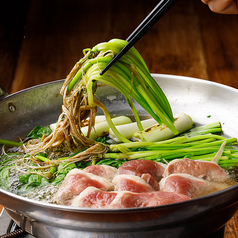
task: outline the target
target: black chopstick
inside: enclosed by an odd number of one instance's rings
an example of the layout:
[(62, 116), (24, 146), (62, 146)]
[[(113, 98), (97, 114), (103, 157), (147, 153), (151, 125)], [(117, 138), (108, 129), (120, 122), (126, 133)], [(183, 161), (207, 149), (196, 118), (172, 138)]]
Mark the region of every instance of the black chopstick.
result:
[(156, 6), (147, 16), (140, 24), (131, 34), (131, 35), (125, 40), (129, 42), (108, 64), (101, 72), (100, 75), (102, 75), (119, 59), (139, 40), (157, 21), (161, 18), (174, 3), (177, 0), (161, 0)]

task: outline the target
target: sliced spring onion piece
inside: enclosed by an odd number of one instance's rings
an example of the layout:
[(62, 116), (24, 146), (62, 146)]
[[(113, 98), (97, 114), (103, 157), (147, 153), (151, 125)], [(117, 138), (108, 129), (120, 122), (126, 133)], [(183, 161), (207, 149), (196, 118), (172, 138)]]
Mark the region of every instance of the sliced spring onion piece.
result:
[[(109, 132), (109, 125), (107, 121), (104, 121), (96, 123), (90, 134), (90, 137), (88, 138), (94, 139), (107, 135)], [(115, 126), (120, 125), (127, 124), (132, 122), (130, 118), (125, 116), (121, 116), (113, 118), (112, 117), (112, 122), (113, 122)], [(88, 126), (84, 126), (86, 127), (82, 127), (81, 130), (84, 136), (87, 136), (88, 130)]]
[[(134, 135), (135, 140), (151, 142), (159, 141), (168, 139), (174, 136), (173, 132), (166, 126), (164, 125), (158, 125), (157, 123), (157, 125), (150, 127), (143, 131), (137, 132)], [(184, 113), (180, 113), (174, 116), (174, 124), (179, 133), (181, 133), (190, 129), (193, 127), (193, 122), (191, 118), (191, 117)]]
[[(120, 134), (124, 136), (125, 138), (130, 139), (131, 139), (134, 134), (135, 133), (140, 130), (139, 129), (137, 122), (133, 122), (133, 123), (122, 125), (116, 126), (116, 127)], [(147, 128), (156, 124), (158, 123), (152, 118), (149, 119), (141, 121), (142, 126), (146, 129)], [(109, 129), (109, 134), (110, 138), (117, 142), (121, 142), (111, 129)]]

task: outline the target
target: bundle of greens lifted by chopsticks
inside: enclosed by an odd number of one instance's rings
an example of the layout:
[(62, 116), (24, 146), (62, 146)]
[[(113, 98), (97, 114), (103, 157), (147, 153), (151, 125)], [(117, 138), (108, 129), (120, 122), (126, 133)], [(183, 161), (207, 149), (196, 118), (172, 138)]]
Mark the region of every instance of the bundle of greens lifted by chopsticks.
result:
[[(127, 43), (126, 41), (114, 39), (108, 42), (101, 43), (90, 49), (84, 49), (84, 58), (77, 62), (67, 77), (61, 90), (63, 97), (62, 113), (59, 117), (55, 130), (48, 136), (42, 139), (41, 143), (31, 147), (31, 154), (35, 154), (46, 150), (46, 149), (58, 146), (64, 143), (72, 150), (81, 146), (89, 147), (94, 146), (95, 142), (90, 138), (90, 134), (94, 127), (98, 107), (102, 109), (109, 126), (117, 137), (123, 142), (128, 142), (130, 141), (119, 133), (114, 124), (106, 107), (99, 101), (95, 98), (95, 94), (98, 87), (105, 85), (111, 86), (121, 92), (124, 96), (131, 109), (140, 132), (144, 130), (134, 104), (135, 100), (139, 104), (161, 125), (166, 125), (174, 135), (179, 133), (175, 126), (173, 114), (169, 103), (165, 95), (157, 83), (152, 77), (143, 59), (135, 48), (131, 48), (120, 60), (103, 75), (99, 75), (102, 70), (112, 59)], [(88, 131), (87, 136), (82, 135), (81, 127), (87, 119), (88, 121)], [(104, 153), (106, 148), (102, 146), (97, 146), (98, 153)]]
[[(85, 56), (77, 63), (66, 79), (61, 92), (66, 98), (74, 97), (83, 91), (86, 92), (84, 100), (87, 102), (83, 105), (91, 111), (90, 119), (93, 121), (92, 115), (95, 115), (96, 106), (102, 109), (106, 117), (108, 123), (116, 135), (124, 142), (128, 142), (128, 140), (119, 134), (111, 121), (110, 115), (105, 107), (100, 102), (95, 99), (94, 94), (98, 85), (98, 82), (109, 85), (115, 88), (123, 94), (131, 108), (133, 114), (138, 125), (140, 131), (144, 130), (134, 105), (133, 99), (139, 104), (160, 124), (166, 125), (175, 134), (179, 133), (173, 124), (174, 120), (173, 115), (169, 102), (161, 89), (152, 77), (143, 59), (136, 49), (133, 47), (109, 70), (103, 75), (99, 74), (112, 59), (128, 42), (118, 39), (114, 39), (105, 43), (101, 43), (90, 49), (85, 49), (84, 52)], [(84, 116), (80, 119), (84, 120)]]

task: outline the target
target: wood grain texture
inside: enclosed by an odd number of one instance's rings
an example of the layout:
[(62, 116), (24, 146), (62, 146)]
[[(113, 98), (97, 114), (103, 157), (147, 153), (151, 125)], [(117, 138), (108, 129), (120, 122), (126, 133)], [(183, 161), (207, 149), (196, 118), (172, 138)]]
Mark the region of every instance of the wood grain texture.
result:
[(4, 87), (7, 92), (11, 92), (11, 86), (13, 81), (16, 68), (22, 40), (23, 36), (23, 31), (29, 5), (29, 1), (26, 0), (22, 5), (22, 1), (11, 0), (7, 1), (1, 1), (0, 6), (0, 85)]
[[(83, 49), (92, 47), (98, 43), (115, 38), (126, 39), (134, 29), (153, 8), (157, 4), (157, 0), (146, 1), (142, 0), (122, 0), (118, 1), (102, 0), (89, 0), (85, 1), (69, 0), (37, 0), (31, 1), (9, 0), (1, 3), (0, 12), (0, 85), (11, 93), (39, 84), (65, 78), (73, 66), (82, 56)], [(238, 15), (222, 15), (213, 13), (199, 0), (179, 0), (144, 37), (135, 45), (145, 60), (151, 72), (194, 77), (212, 81), (238, 88)], [(227, 223), (225, 230), (225, 238), (238, 238), (237, 226), (238, 222), (238, 213)]]

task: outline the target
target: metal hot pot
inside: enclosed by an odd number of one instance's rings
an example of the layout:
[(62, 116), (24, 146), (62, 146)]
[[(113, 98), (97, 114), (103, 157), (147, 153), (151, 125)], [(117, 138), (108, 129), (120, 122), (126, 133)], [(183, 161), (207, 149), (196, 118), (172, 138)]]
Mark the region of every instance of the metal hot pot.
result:
[[(218, 192), (188, 201), (154, 207), (142, 208), (121, 209), (115, 210), (78, 208), (44, 203), (24, 198), (0, 189), (0, 202), (5, 208), (9, 215), (24, 229), (35, 236), (41, 238), (54, 237), (106, 237), (134, 237), (138, 238), (153, 237), (174, 238), (201, 237), (219, 229), (234, 215), (238, 207), (238, 184)], [(199, 125), (219, 120), (223, 126), (224, 134), (230, 137), (236, 137), (238, 130), (238, 90), (230, 87), (208, 81), (185, 77), (153, 74), (153, 76), (168, 97), (174, 113), (183, 112), (191, 116), (195, 123)], [(11, 95), (2, 96), (0, 100), (0, 139), (15, 140), (19, 137), (23, 138), (36, 124), (44, 126), (56, 121), (61, 111), (62, 98), (59, 94), (63, 81), (61, 80), (30, 88)], [(107, 107), (112, 116), (117, 115), (131, 115), (131, 111), (122, 95), (112, 88), (102, 87), (97, 90), (97, 96)], [(137, 105), (139, 115), (146, 116), (145, 112)]]

